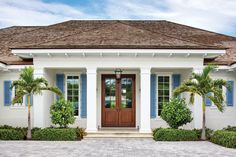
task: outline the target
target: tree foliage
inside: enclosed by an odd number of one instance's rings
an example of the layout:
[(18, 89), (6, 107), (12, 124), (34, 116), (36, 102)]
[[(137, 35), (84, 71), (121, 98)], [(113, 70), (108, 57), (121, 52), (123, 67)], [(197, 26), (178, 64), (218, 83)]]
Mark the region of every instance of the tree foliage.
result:
[(51, 120), (53, 124), (57, 125), (57, 124), (61, 127), (66, 127), (70, 124), (73, 124), (75, 121), (74, 112), (74, 108), (71, 102), (67, 101), (63, 99), (61, 99), (59, 100), (53, 104), (50, 108)]
[(163, 104), (163, 108), (161, 114), (161, 118), (167, 122), (171, 128), (175, 128), (176, 129), (183, 125), (188, 123), (192, 121), (194, 119), (191, 116), (191, 112), (189, 108), (187, 106), (184, 99), (176, 98), (174, 98), (170, 100), (171, 101)]

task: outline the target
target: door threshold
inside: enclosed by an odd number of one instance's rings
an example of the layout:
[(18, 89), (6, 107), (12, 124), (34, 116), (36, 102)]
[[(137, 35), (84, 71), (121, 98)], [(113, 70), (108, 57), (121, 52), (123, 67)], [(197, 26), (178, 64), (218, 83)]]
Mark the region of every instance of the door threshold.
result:
[(102, 127), (97, 130), (140, 130), (138, 128), (134, 127)]

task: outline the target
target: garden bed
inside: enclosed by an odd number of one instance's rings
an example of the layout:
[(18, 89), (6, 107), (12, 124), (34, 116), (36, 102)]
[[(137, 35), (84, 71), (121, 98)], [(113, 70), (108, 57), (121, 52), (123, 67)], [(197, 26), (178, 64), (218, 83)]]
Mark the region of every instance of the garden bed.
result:
[[(80, 128), (47, 128), (43, 129), (37, 128), (33, 128), (32, 131), (32, 140), (36, 140), (53, 141), (70, 141), (81, 140), (86, 133), (85, 133), (84, 129)], [(4, 125), (6, 126), (0, 126), (0, 140), (26, 140), (27, 130), (27, 128), (18, 128), (20, 127), (15, 128), (10, 126)]]

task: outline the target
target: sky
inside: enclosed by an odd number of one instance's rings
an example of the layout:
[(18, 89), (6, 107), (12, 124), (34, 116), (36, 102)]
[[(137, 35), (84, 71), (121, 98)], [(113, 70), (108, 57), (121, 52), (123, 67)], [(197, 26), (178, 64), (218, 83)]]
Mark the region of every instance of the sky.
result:
[(0, 0), (0, 28), (3, 28), (11, 26), (20, 25), (24, 26), (27, 25), (32, 26), (39, 25), (39, 26), (52, 24), (69, 20), (74, 20), (78, 19), (81, 20), (96, 19), (119, 20), (133, 19), (134, 20), (167, 20), (191, 26), (208, 30), (233, 36), (236, 36), (236, 0)]

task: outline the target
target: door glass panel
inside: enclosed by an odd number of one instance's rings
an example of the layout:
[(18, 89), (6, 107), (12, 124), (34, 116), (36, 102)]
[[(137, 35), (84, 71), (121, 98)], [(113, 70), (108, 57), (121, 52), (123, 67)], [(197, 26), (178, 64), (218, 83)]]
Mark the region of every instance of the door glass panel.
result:
[(116, 79), (112, 78), (106, 78), (105, 81), (105, 108), (115, 108), (116, 106), (116, 94), (115, 96), (116, 92)]
[(132, 108), (132, 78), (122, 78), (121, 81), (121, 107), (124, 108)]

